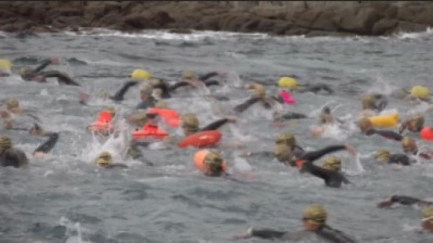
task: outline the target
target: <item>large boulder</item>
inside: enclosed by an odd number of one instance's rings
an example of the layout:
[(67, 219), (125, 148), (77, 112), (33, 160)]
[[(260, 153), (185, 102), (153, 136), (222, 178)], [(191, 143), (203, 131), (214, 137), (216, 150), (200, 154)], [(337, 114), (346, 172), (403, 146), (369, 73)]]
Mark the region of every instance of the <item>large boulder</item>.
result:
[(371, 7), (351, 7), (338, 12), (337, 17), (334, 18), (334, 23), (338, 28), (338, 29), (354, 33), (361, 34), (371, 34), (374, 25), (381, 17), (380, 13), (375, 9)]
[(377, 22), (373, 27), (372, 31), (372, 35), (382, 35), (386, 33), (390, 30), (394, 28), (398, 23), (399, 22), (395, 19), (385, 18)]

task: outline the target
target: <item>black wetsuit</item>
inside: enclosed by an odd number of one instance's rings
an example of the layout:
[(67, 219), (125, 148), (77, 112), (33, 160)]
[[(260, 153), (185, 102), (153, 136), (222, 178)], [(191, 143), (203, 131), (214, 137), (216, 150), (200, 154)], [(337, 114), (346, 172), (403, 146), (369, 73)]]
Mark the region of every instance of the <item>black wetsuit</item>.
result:
[(50, 133), (46, 135), (44, 135), (49, 137), (47, 141), (39, 146), (34, 152), (34, 153), (38, 152), (47, 153), (51, 151), (53, 149), (57, 142), (59, 137), (59, 134), (57, 133)]
[(333, 187), (340, 187), (342, 182), (346, 184), (350, 183), (348, 179), (341, 173), (323, 168), (315, 165), (312, 163), (316, 160), (327, 154), (338, 151), (346, 149), (345, 145), (336, 145), (334, 146), (330, 146), (320, 150), (306, 153), (296, 160), (299, 161), (304, 161), (300, 170), (301, 173), (306, 172), (311, 174), (324, 180), (326, 186)]
[(0, 155), (0, 166), (2, 167), (6, 167), (11, 166), (17, 168), (22, 167), (28, 165), (28, 160), (26, 154), (21, 150), (14, 148), (10, 148), (3, 151)]
[(148, 100), (142, 101), (136, 106), (136, 109), (147, 109), (153, 107), (154, 107), (157, 102), (157, 100), (156, 100), (152, 97), (151, 96)]
[(211, 123), (207, 125), (199, 130), (200, 132), (207, 131), (216, 130), (228, 122), (228, 120), (227, 118), (223, 118), (223, 119), (218, 120)]
[(277, 116), (275, 120), (288, 120), (299, 119), (303, 119), (308, 118), (308, 116), (304, 114), (300, 113), (292, 112), (288, 112), (284, 114), (278, 117)]
[(298, 92), (302, 93), (305, 92), (310, 92), (317, 93), (321, 91), (322, 90), (326, 91), (329, 94), (333, 94), (334, 92), (328, 85), (324, 84), (306, 84), (302, 86), (301, 86)]
[[(208, 73), (199, 77), (198, 80), (202, 81), (207, 87), (211, 86), (215, 85), (213, 86), (219, 85), (219, 82), (214, 80), (207, 80), (210, 78), (218, 75), (218, 73), (216, 72), (210, 72), (212, 73)], [(181, 87), (188, 86), (189, 84), (188, 82), (184, 81), (179, 81), (172, 85), (169, 89), (170, 91), (174, 91), (179, 88)]]
[(248, 109), (249, 107), (258, 102), (261, 101), (264, 108), (269, 109), (271, 108), (271, 106), (268, 102), (264, 102), (262, 98), (256, 98), (252, 97), (250, 98), (244, 102), (238, 105), (234, 108), (234, 111), (241, 113)]
[[(120, 101), (124, 100), (124, 96), (130, 88), (140, 83), (137, 81), (127, 81), (122, 87), (122, 88), (117, 91), (114, 96), (112, 96), (109, 98), (115, 101)], [(168, 98), (171, 98), (171, 96), (169, 92), (169, 88), (167, 84), (162, 80), (160, 80), (161, 82), (160, 84), (156, 85), (153, 86), (154, 89), (158, 89), (158, 88), (162, 90), (162, 97), (160, 97), (164, 99)]]
[(291, 232), (278, 231), (270, 229), (253, 229), (251, 232), (251, 236), (266, 239), (278, 239), (287, 241), (288, 240), (298, 241), (307, 238), (311, 237), (314, 235), (331, 243), (355, 243), (356, 241), (347, 236), (342, 232), (338, 230), (334, 229), (327, 225), (325, 225), (314, 231), (307, 231), (305, 230), (291, 233)]
[(42, 62), (43, 63), (33, 70), (32, 70), (22, 77), (25, 81), (30, 81), (37, 76), (42, 76), (45, 78), (44, 79), (53, 77), (58, 79), (59, 82), (62, 83), (69, 85), (80, 86), (78, 83), (73, 80), (67, 75), (61, 72), (57, 71), (47, 71), (43, 72), (42, 70), (46, 68), (51, 62), (50, 60), (46, 60)]
[(427, 205), (433, 205), (433, 202), (425, 201), (417, 198), (401, 195), (396, 195), (392, 196), (390, 201), (393, 203), (398, 203), (404, 205), (411, 205), (416, 204)]
[(392, 154), (387, 161), (387, 163), (392, 164), (398, 164), (402, 165), (407, 166), (411, 165), (413, 161), (405, 154)]
[(383, 130), (369, 129), (365, 134), (365, 135), (370, 136), (374, 134), (376, 134), (388, 139), (391, 139), (396, 141), (400, 141), (404, 138), (401, 135), (393, 131), (389, 130)]

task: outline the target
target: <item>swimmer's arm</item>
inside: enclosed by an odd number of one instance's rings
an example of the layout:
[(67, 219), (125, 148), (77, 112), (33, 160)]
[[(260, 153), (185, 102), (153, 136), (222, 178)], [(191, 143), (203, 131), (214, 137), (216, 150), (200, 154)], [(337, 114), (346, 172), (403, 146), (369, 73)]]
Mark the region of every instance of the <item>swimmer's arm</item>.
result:
[(251, 98), (247, 100), (241, 104), (237, 105), (234, 109), (235, 111), (240, 113), (245, 111), (247, 109), (252, 105), (259, 101), (261, 99), (257, 98)]
[(301, 169), (301, 172), (308, 172), (313, 175), (324, 180), (326, 182), (328, 182), (330, 179), (333, 173), (328, 170), (321, 167), (317, 166), (313, 164), (309, 161), (308, 161), (304, 163)]
[(67, 74), (57, 71), (50, 71), (48, 72), (44, 72), (40, 74), (44, 75), (47, 78), (53, 77), (57, 78), (59, 82), (64, 84), (76, 86), (80, 86), (79, 84), (70, 78)]
[(287, 232), (274, 230), (272, 229), (261, 229), (249, 228), (246, 234), (240, 235), (233, 237), (236, 239), (245, 239), (253, 237), (256, 237), (264, 239), (280, 239), (287, 234)]
[(31, 74), (34, 74), (39, 72), (46, 68), (46, 67), (52, 63), (50, 59), (46, 59), (48, 60), (45, 60), (37, 67), (33, 70), (32, 70)]
[(181, 81), (176, 83), (170, 87), (170, 91), (174, 91), (179, 88), (182, 87), (190, 85), (188, 84), (190, 83), (183, 81)]
[(208, 73), (199, 77), (199, 80), (204, 81), (205, 81), (210, 78), (214, 77), (218, 75), (218, 72), (212, 72)]
[(400, 141), (404, 138), (401, 135), (393, 131), (389, 130), (374, 130), (374, 133), (386, 138), (391, 139), (396, 141)]
[(33, 153), (34, 154), (38, 152), (47, 153), (53, 149), (57, 142), (59, 137), (59, 134), (57, 133), (51, 133), (46, 135), (48, 135), (49, 136), (48, 140), (38, 147)]
[(232, 122), (234, 121), (232, 119), (224, 118), (216, 121), (215, 121), (201, 129), (201, 131), (205, 131), (216, 130), (227, 123)]
[(116, 92), (114, 96), (110, 97), (112, 100), (117, 101), (122, 101), (124, 98), (124, 96), (129, 89), (134, 86), (138, 84), (138, 82), (136, 81), (129, 81), (125, 83), (121, 89)]
[(211, 86), (215, 86), (219, 85), (219, 82), (215, 80), (208, 80), (210, 81), (206, 81), (204, 82), (207, 87)]
[(310, 161), (312, 162), (318, 159), (327, 154), (338, 151), (346, 149), (346, 146), (344, 145), (335, 145), (333, 146), (329, 146), (324, 148), (320, 150), (309, 152), (305, 154), (300, 158), (298, 159), (303, 160)]

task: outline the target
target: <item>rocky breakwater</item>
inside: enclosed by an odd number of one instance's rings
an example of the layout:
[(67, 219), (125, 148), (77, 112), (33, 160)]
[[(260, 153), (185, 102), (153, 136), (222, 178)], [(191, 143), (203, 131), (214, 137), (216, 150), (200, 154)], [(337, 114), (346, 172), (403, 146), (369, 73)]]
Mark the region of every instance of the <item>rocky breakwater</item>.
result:
[(146, 29), (167, 29), (175, 31), (204, 30), (243, 32), (255, 32), (268, 33), (276, 35), (305, 35), (309, 36), (328, 35), (368, 35), (372, 36), (389, 35), (399, 32), (414, 32), (425, 31), (428, 27), (433, 26), (433, 2), (424, 1), (404, 2), (400, 1), (356, 2), (341, 2), (287, 1), (283, 2), (275, 1), (244, 1), (184, 2), (152, 1), (103, 1), (99, 2), (85, 1), (36, 1), (32, 2), (18, 1), (0, 2), (0, 30), (8, 32), (40, 32), (77, 31), (82, 28), (105, 28), (130, 32), (140, 31)]

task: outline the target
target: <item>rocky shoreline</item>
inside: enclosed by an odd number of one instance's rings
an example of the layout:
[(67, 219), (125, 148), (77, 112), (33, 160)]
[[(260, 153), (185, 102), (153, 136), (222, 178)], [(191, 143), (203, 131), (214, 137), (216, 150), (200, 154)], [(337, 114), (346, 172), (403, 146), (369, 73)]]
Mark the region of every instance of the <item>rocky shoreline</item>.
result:
[(0, 31), (16, 33), (25, 32), (37, 33), (46, 32), (77, 31), (82, 27), (87, 28), (104, 28), (129, 32), (135, 32), (148, 29), (165, 29), (177, 32), (187, 33), (191, 30), (201, 30), (224, 31), (247, 33), (268, 33), (274, 35), (338, 36), (362, 35), (371, 36), (391, 35), (401, 32), (421, 32), (433, 25), (433, 2), (423, 1), (381, 1), (371, 2), (355, 1), (351, 2), (279, 1), (251, 1), (247, 2), (239, 1), (203, 1), (178, 2), (162, 1), (62, 1), (8, 1), (0, 3)]

